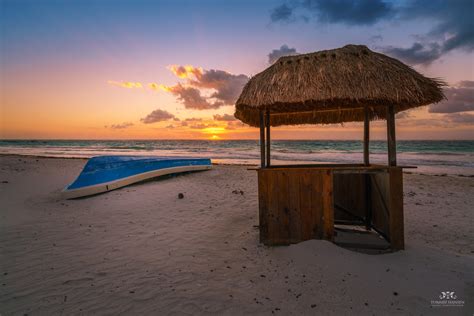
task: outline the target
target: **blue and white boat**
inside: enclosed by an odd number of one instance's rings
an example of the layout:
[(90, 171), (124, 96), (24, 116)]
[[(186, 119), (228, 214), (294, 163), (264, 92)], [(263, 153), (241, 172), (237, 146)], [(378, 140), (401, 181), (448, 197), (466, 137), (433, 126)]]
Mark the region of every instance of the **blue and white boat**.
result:
[(211, 159), (201, 158), (161, 157), (145, 156), (97, 156), (89, 159), (84, 168), (76, 180), (66, 187), (62, 192), (62, 196), (68, 199), (82, 197), (92, 195), (109, 191), (141, 181), (164, 175), (185, 172), (207, 170), (212, 168)]

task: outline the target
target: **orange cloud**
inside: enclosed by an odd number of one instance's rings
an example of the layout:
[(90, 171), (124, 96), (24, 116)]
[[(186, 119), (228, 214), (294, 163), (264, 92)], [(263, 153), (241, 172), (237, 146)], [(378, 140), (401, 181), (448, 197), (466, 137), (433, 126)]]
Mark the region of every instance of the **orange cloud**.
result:
[(109, 80), (108, 83), (115, 86), (132, 89), (134, 88), (138, 88), (139, 89), (143, 88), (142, 84), (139, 82), (125, 82)]
[(169, 65), (167, 68), (174, 74), (178, 77), (182, 79), (192, 79), (192, 78), (196, 79), (201, 77), (203, 73), (203, 69), (200, 67), (195, 67), (191, 65), (187, 65), (183, 66), (179, 65)]

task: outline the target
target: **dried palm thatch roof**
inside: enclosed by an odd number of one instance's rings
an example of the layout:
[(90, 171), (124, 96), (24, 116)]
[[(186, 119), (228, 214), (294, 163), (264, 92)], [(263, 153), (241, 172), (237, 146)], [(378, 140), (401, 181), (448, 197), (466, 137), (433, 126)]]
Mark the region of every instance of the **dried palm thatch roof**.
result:
[(368, 106), (370, 119), (385, 119), (387, 105), (393, 105), (396, 113), (412, 108), (438, 102), (445, 98), (441, 88), (446, 84), (441, 80), (424, 77), (412, 68), (393, 58), (371, 51), (366, 46), (348, 45), (341, 48), (293, 56), (282, 57), (274, 64), (255, 76), (246, 84), (236, 104), (235, 117), (252, 126), (259, 126), (259, 111), (270, 110), (272, 126), (306, 124), (326, 124), (364, 120), (364, 106)]

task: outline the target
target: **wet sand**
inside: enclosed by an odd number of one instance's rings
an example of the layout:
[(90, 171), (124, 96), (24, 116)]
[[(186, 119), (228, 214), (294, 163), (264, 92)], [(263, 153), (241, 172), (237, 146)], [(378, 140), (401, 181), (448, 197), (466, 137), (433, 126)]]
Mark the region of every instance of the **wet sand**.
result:
[[(266, 247), (258, 244), (257, 190), (256, 173), (241, 166), (216, 166), (210, 171), (183, 175), (135, 185), (97, 196), (74, 200), (61, 200), (59, 191), (77, 176), (86, 161), (79, 159), (57, 159), (11, 156), (0, 156), (0, 315), (73, 314), (189, 314), (338, 315), (473, 314), (474, 280), (474, 239), (473, 232), (474, 178), (405, 174), (405, 216), (406, 250), (382, 255), (368, 255), (341, 248), (327, 241), (314, 240), (286, 247)], [(454, 291), (459, 299), (465, 301), (465, 307), (431, 307), (431, 300), (437, 300), (441, 291)]]

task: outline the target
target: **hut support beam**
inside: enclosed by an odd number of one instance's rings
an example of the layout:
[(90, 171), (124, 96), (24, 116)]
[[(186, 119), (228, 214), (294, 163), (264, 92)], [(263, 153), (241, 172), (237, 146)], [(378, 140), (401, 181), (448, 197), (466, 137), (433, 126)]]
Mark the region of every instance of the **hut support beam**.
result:
[(396, 158), (396, 148), (395, 125), (395, 120), (394, 107), (395, 106), (391, 105), (387, 107), (387, 131), (388, 153), (388, 165), (391, 166), (395, 166), (397, 165)]
[(270, 167), (271, 163), (271, 158), (270, 150), (271, 146), (270, 139), (270, 112), (268, 109), (266, 112), (265, 125), (266, 123), (266, 166), (269, 167)]
[[(365, 222), (366, 230), (370, 230), (372, 225), (372, 216), (371, 193), (371, 175), (366, 173), (365, 178)], [(370, 122), (369, 111), (368, 106), (364, 106), (364, 145), (363, 143), (364, 149), (364, 166), (370, 166), (369, 153), (370, 129)]]
[(369, 154), (369, 143), (370, 139), (369, 138), (370, 132), (369, 128), (370, 128), (369, 111), (367, 106), (365, 106), (364, 109), (364, 158), (364, 163), (365, 167), (370, 165)]
[(261, 159), (261, 168), (264, 168), (265, 166), (265, 124), (264, 115), (263, 111), (260, 111), (260, 139)]

